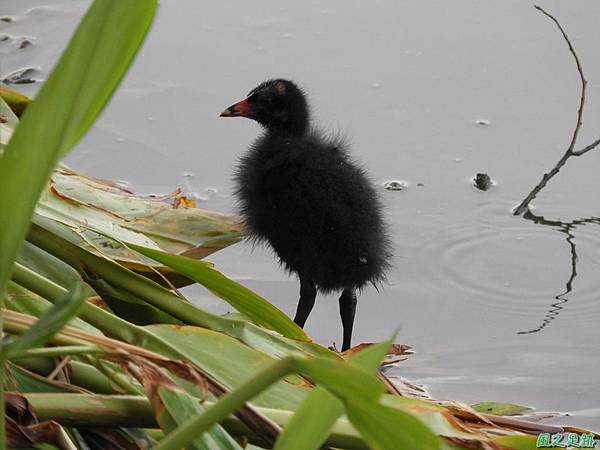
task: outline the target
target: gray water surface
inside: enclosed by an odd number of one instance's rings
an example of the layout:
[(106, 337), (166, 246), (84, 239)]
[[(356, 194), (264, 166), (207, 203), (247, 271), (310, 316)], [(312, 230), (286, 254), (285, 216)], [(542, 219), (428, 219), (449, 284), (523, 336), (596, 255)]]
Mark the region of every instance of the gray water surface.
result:
[[(200, 207), (227, 212), (233, 211), (231, 173), (236, 161), (260, 130), (251, 120), (217, 118), (219, 113), (267, 77), (290, 77), (302, 85), (310, 95), (314, 116), (321, 126), (350, 136), (353, 152), (379, 185), (396, 250), (389, 285), (379, 293), (368, 288), (360, 296), (354, 342), (380, 341), (399, 329), (398, 341), (412, 345), (417, 353), (394, 371), (426, 386), (435, 397), (470, 401), (490, 400), (514, 402), (550, 411), (568, 411), (600, 407), (599, 373), (600, 369), (600, 223), (593, 217), (600, 217), (600, 149), (570, 162), (535, 201), (532, 220), (510, 215), (513, 208), (561, 156), (570, 139), (579, 99), (579, 80), (570, 54), (554, 24), (525, 1), (390, 2), (318, 1), (207, 2), (164, 0), (148, 40), (126, 79), (97, 125), (66, 161), (75, 168), (93, 176), (124, 180), (141, 193), (165, 193), (178, 185), (199, 198)], [(34, 75), (44, 80), (88, 3), (70, 0), (2, 0), (0, 15), (15, 15), (14, 23), (0, 23), (0, 34), (29, 37), (34, 45), (19, 50), (18, 39), (0, 42), (0, 76), (30, 65), (39, 69)], [(589, 0), (574, 2), (544, 1), (540, 4), (559, 17), (580, 55), (589, 82), (586, 112), (578, 148), (600, 136), (600, 60), (598, 56), (600, 3)], [(285, 275), (269, 251), (241, 243), (211, 257), (219, 269), (265, 296), (292, 316), (298, 296), (298, 281)], [(320, 297), (306, 328), (322, 344), (340, 343), (341, 331), (336, 297)], [(185, 291), (197, 303), (220, 313), (229, 309), (198, 287)], [(470, 179), (478, 172), (488, 172), (496, 184), (488, 193), (473, 189)], [(600, 417), (568, 418), (569, 422), (600, 429)], [(407, 182), (403, 191), (384, 191), (383, 182), (394, 179)], [(33, 96), (41, 83), (17, 86)]]

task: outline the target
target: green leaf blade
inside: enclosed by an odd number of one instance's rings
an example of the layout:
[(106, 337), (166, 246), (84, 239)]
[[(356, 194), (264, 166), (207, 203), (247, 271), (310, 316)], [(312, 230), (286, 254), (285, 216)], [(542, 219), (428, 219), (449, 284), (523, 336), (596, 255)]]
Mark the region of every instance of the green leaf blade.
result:
[(6, 357), (13, 357), (26, 351), (32, 348), (42, 346), (50, 340), (54, 334), (61, 330), (78, 312), (90, 291), (88, 287), (82, 283), (76, 283), (67, 294), (57, 301), (35, 324), (16, 340), (6, 344), (4, 350)]
[[(170, 417), (174, 427), (168, 425), (170, 421), (166, 421), (166, 427), (161, 426), (166, 434), (172, 431), (177, 427), (192, 417), (203, 413), (207, 409), (198, 403), (187, 394), (183, 392), (179, 392), (165, 387), (162, 387), (157, 390), (162, 403)], [(215, 425), (209, 430), (196, 438), (191, 446), (196, 450), (243, 450), (235, 440), (219, 425)]]
[(408, 413), (373, 402), (364, 401), (360, 399), (353, 399), (346, 403), (348, 417), (353, 425), (358, 430), (369, 446), (376, 450), (396, 450), (400, 449), (421, 450), (440, 450), (440, 439), (430, 431), (428, 427), (415, 417)]
[(176, 270), (201, 284), (234, 307), (241, 313), (246, 315), (258, 324), (279, 332), (286, 337), (304, 341), (310, 340), (304, 331), (299, 327), (284, 313), (266, 300), (247, 288), (228, 278), (202, 261), (198, 261), (185, 257), (166, 253), (132, 244), (127, 245), (140, 253)]
[(50, 173), (60, 157), (65, 155), (87, 131), (106, 104), (124, 75), (145, 36), (154, 16), (157, 0), (103, 0), (94, 2), (81, 22), (63, 55), (42, 87), (35, 101), (28, 106), (10, 141), (5, 147), (0, 160), (0, 210), (2, 214), (0, 218), (0, 298), (4, 291), (12, 268), (12, 264), (27, 230), (33, 209)]
[[(329, 392), (321, 385), (317, 385), (300, 405), (290, 421), (278, 437), (274, 450), (317, 450), (324, 444), (337, 420), (344, 412), (343, 402)], [(369, 373), (375, 372), (385, 356), (393, 339), (371, 346), (350, 357), (348, 361)], [(315, 415), (315, 411), (320, 412)]]

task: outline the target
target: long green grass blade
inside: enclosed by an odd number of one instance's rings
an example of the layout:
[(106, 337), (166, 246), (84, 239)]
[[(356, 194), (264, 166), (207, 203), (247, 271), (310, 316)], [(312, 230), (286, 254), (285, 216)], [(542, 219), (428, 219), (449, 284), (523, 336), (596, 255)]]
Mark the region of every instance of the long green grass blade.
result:
[[(17, 283), (12, 281), (8, 283), (6, 302), (6, 308), (10, 310), (37, 317), (41, 317), (50, 310), (53, 306), (51, 302)], [(92, 326), (78, 317), (73, 317), (66, 325), (84, 330), (89, 333), (101, 335), (102, 333), (96, 328)], [(18, 264), (12, 278), (16, 280), (21, 279), (27, 284), (27, 280), (21, 278), (33, 274)], [(60, 294), (56, 295), (56, 300), (61, 298), (69, 292), (60, 288)], [(80, 308), (79, 312), (83, 311)]]
[[(175, 450), (186, 446), (202, 433), (236, 411), (247, 401), (253, 398), (290, 373), (297, 372), (308, 376), (316, 382), (321, 384), (336, 395), (343, 399), (347, 405), (351, 400), (369, 405), (378, 405), (378, 400), (384, 389), (383, 384), (376, 378), (365, 371), (343, 361), (320, 357), (307, 358), (298, 356), (288, 356), (264, 368), (254, 377), (219, 399), (214, 405), (201, 415), (191, 418), (165, 437), (157, 446), (155, 450)], [(407, 414), (399, 411), (399, 413), (411, 417)], [(428, 429), (421, 423), (422, 428)]]
[(293, 370), (293, 357), (288, 357), (277, 361), (262, 370), (253, 378), (222, 397), (202, 414), (191, 418), (180, 425), (170, 433), (156, 446), (154, 450), (177, 450), (187, 446), (203, 433), (242, 407), (244, 403), (257, 395), (282, 378)]
[(181, 324), (183, 323), (170, 315), (150, 305), (134, 295), (121, 289), (112, 286), (101, 278), (88, 277), (86, 280), (116, 315), (136, 325), (145, 325), (162, 323), (167, 324)]
[(81, 281), (81, 275), (66, 263), (35, 246), (25, 240), (15, 263), (19, 263), (37, 274), (42, 276), (48, 279), (64, 288), (71, 286), (75, 281)]
[[(172, 359), (189, 361), (209, 374), (226, 387), (232, 389), (249, 378), (262, 367), (274, 361), (268, 354), (280, 355), (296, 348), (291, 346), (286, 350), (279, 345), (282, 338), (274, 336), (255, 326), (244, 322), (231, 322), (231, 328), (239, 338), (234, 338), (222, 333), (196, 327), (159, 325), (140, 327), (125, 321), (86, 301), (81, 311), (80, 317), (108, 335), (162, 354)], [(279, 383), (256, 400), (262, 405), (277, 408), (294, 409), (304, 397), (306, 390), (302, 385), (306, 383), (299, 377), (291, 378), (285, 382)], [(18, 265), (14, 275), (20, 284), (54, 302), (67, 293), (64, 289), (48, 280)], [(240, 342), (239, 337), (253, 344), (258, 350), (249, 347)], [(55, 342), (59, 345), (74, 345), (70, 343)], [(169, 292), (176, 302), (181, 302), (178, 298)], [(158, 287), (161, 292), (164, 288)]]
[(9, 143), (4, 149), (0, 162), (0, 243), (0, 298), (2, 298), (16, 254), (26, 233), (34, 207), (51, 171), (60, 157), (65, 155), (87, 131), (103, 108), (120, 82), (148, 31), (156, 9), (157, 0), (98, 0), (92, 4), (51, 75), (39, 92), (35, 100), (26, 110)]
[[(187, 360), (207, 373), (229, 390), (234, 390), (257, 375), (264, 368), (275, 363), (277, 359), (247, 346), (238, 340), (221, 333), (197, 327), (187, 326), (152, 325), (143, 328), (149, 335), (160, 339), (160, 342), (167, 342), (169, 347), (156, 345), (153, 339), (149, 339), (144, 347), (162, 354), (171, 359), (180, 359)], [(299, 405), (309, 391), (306, 386), (306, 381), (302, 378), (295, 375), (290, 375), (284, 380), (277, 382), (253, 400), (254, 405), (279, 409), (293, 410)]]
[(305, 332), (299, 327), (284, 313), (266, 300), (247, 288), (233, 281), (208, 265), (204, 262), (181, 256), (169, 254), (133, 244), (128, 245), (142, 254), (178, 271), (196, 281), (224, 300), (256, 323), (279, 332), (289, 338), (308, 341), (309, 339)]
[[(327, 439), (338, 418), (344, 413), (344, 407), (343, 402), (320, 385), (317, 385), (300, 405), (285, 428), (278, 437), (274, 450), (313, 450), (320, 449)], [(371, 346), (349, 358), (348, 361), (366, 371), (371, 373), (376, 371), (390, 346), (392, 339), (382, 343)]]
[(81, 272), (91, 272), (97, 275), (112, 285), (125, 290), (142, 299), (153, 306), (188, 324), (194, 325), (221, 332), (238, 339), (252, 347), (276, 356), (282, 356), (293, 350), (298, 350), (297, 342), (282, 338), (253, 324), (244, 321), (220, 317), (205, 311), (183, 300), (173, 293), (154, 282), (121, 266), (113, 261), (89, 252), (77, 246), (60, 236), (43, 228), (39, 224), (45, 227), (57, 227), (61, 225), (41, 218), (38, 224), (32, 224), (28, 237), (28, 241), (51, 254), (61, 259)]
[[(159, 387), (158, 392), (164, 410), (163, 414), (159, 415), (157, 418), (165, 434), (169, 433), (179, 425), (194, 416), (201, 414), (207, 409), (186, 393), (177, 391), (166, 387)], [(242, 450), (242, 448), (220, 425), (215, 425), (209, 430), (195, 439), (190, 447), (196, 450)], [(163, 426), (161, 419), (167, 413), (171, 420), (165, 421), (167, 425)], [(175, 427), (168, 426), (171, 422)]]
[(78, 283), (73, 286), (69, 292), (54, 304), (54, 306), (47, 310), (35, 324), (16, 340), (5, 344), (3, 351), (7, 358), (13, 357), (35, 347), (42, 346), (51, 339), (53, 335), (66, 325), (66, 323), (74, 317), (81, 307), (85, 299), (92, 292), (87, 286), (82, 283)]
[(354, 426), (358, 430), (370, 447), (376, 450), (396, 450), (400, 449), (421, 450), (439, 450), (441, 445), (438, 437), (422, 422), (417, 418), (409, 413), (374, 402), (356, 398), (352, 398), (345, 401), (348, 418)]
[(376, 401), (384, 393), (385, 388), (382, 382), (372, 375), (352, 364), (342, 361), (319, 357), (313, 357), (311, 358), (298, 358), (294, 359), (295, 369), (299, 372), (306, 375), (313, 381), (322, 385), (330, 392), (341, 398), (352, 398), (361, 399), (365, 401)]

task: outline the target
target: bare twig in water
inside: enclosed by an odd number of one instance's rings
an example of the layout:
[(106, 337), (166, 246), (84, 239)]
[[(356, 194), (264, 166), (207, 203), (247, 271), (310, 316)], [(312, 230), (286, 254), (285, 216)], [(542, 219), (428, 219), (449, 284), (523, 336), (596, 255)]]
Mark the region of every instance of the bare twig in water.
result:
[(566, 283), (566, 290), (553, 298), (557, 301), (552, 303), (541, 323), (538, 327), (525, 331), (518, 332), (519, 335), (531, 334), (539, 332), (559, 316), (560, 312), (565, 309), (566, 303), (570, 300), (566, 296), (573, 291), (573, 283), (577, 275), (577, 263), (578, 259), (576, 247), (574, 231), (576, 224), (575, 222), (565, 223), (558, 221), (549, 221), (540, 216), (536, 216), (529, 211), (525, 211), (524, 218), (545, 225), (550, 225), (556, 230), (567, 235), (566, 240), (570, 247), (571, 259), (571, 271), (570, 276)]
[(582, 123), (583, 109), (585, 101), (586, 88), (587, 84), (579, 58), (568, 36), (557, 19), (536, 4), (534, 7), (552, 20), (556, 24), (563, 36), (575, 61), (581, 82), (581, 93), (576, 125), (569, 146), (562, 157), (552, 169), (548, 173), (544, 174), (541, 180), (520, 204), (513, 210), (514, 215), (519, 215), (528, 210), (528, 205), (547, 184), (550, 179), (555, 176), (570, 157), (575, 156), (581, 156), (594, 148), (600, 144), (600, 138), (586, 147), (576, 151), (574, 149)]
[(524, 219), (530, 220), (535, 223), (550, 227), (554, 230), (567, 235), (566, 240), (570, 248), (571, 272), (566, 284), (566, 290), (553, 298), (557, 301), (552, 302), (543, 319), (538, 327), (525, 331), (521, 331), (516, 334), (523, 335), (536, 333), (542, 330), (554, 320), (558, 318), (559, 314), (565, 309), (569, 301), (568, 295), (572, 293), (575, 279), (578, 275), (577, 268), (578, 258), (575, 240), (575, 230), (588, 224), (600, 225), (600, 218), (596, 217), (577, 219), (570, 222), (562, 222), (559, 220), (551, 220), (547, 219), (542, 216), (538, 216), (527, 210), (523, 216)]

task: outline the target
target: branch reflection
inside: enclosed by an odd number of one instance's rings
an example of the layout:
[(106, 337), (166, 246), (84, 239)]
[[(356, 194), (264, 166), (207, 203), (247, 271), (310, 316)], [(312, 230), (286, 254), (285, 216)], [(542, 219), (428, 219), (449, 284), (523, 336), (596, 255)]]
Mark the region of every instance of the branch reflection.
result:
[(566, 290), (554, 297), (556, 301), (552, 303), (539, 326), (527, 331), (521, 331), (517, 333), (522, 335), (535, 333), (540, 331), (557, 318), (561, 311), (565, 308), (566, 304), (569, 300), (566, 296), (573, 291), (573, 282), (577, 275), (577, 264), (578, 260), (576, 248), (574, 231), (577, 226), (589, 223), (600, 224), (600, 218), (593, 217), (589, 218), (573, 220), (572, 222), (564, 222), (546, 219), (542, 216), (538, 216), (527, 210), (523, 216), (526, 219), (532, 221), (537, 224), (540, 224), (552, 227), (557, 231), (566, 235), (566, 240), (570, 247), (571, 259), (571, 272), (566, 284)]

